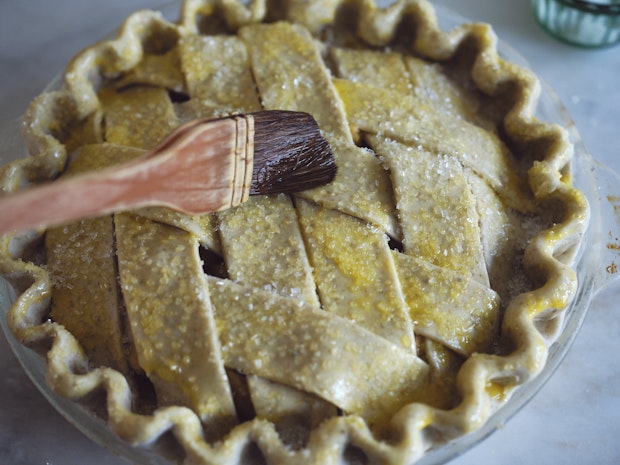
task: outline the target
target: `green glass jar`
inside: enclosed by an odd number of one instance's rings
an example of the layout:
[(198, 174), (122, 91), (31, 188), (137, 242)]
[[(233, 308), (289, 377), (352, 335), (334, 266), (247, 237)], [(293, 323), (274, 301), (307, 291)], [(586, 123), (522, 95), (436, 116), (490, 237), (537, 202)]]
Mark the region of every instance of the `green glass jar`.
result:
[(568, 43), (585, 47), (606, 47), (620, 42), (620, 0), (595, 0), (591, 1), (577, 0), (530, 0), (536, 18), (543, 28), (556, 38)]

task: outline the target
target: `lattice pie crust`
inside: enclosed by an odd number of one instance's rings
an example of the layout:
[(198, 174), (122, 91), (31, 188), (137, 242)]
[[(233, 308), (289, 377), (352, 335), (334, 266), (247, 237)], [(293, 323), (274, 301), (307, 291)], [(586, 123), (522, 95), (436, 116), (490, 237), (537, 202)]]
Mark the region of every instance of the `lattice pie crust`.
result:
[(404, 1), (382, 10), (369, 1), (255, 1), (247, 5), (230, 0), (185, 0), (178, 24), (167, 21), (158, 12), (142, 11), (128, 17), (116, 38), (87, 48), (68, 65), (61, 88), (43, 93), (32, 103), (24, 118), (25, 139), (31, 156), (2, 170), (4, 190), (115, 164), (142, 154), (178, 125), (192, 118), (266, 109), (285, 109), (312, 112), (333, 148), (340, 171), (332, 185), (291, 196), (254, 197), (244, 206), (219, 214), (191, 217), (157, 207), (115, 214), (3, 241), (0, 269), (21, 294), (9, 313), (9, 325), (19, 341), (47, 355), (50, 387), (74, 400), (92, 399), (95, 392), (104, 392), (94, 409), (121, 438), (137, 446), (149, 446), (170, 430), (177, 443), (177, 460), (195, 464), (235, 464), (254, 456), (272, 464), (413, 463), (429, 448), (479, 428), (515, 388), (538, 374), (577, 284), (571, 265), (588, 218), (586, 199), (570, 185), (571, 145), (564, 130), (533, 118), (540, 85), (531, 73), (498, 57), (495, 36), (488, 25), (470, 24), (446, 33), (439, 30), (432, 7), (426, 1)]

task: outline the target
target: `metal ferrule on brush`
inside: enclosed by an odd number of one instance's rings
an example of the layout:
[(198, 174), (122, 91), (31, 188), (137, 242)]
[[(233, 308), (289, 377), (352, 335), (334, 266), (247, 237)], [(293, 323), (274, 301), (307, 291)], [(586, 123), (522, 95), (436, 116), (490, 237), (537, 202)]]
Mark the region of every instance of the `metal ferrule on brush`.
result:
[(230, 206), (234, 207), (246, 201), (250, 194), (250, 190), (252, 181), (254, 161), (254, 119), (252, 115), (239, 115), (232, 118), (236, 124), (236, 140), (234, 152), (232, 153), (233, 157), (234, 174), (232, 182)]

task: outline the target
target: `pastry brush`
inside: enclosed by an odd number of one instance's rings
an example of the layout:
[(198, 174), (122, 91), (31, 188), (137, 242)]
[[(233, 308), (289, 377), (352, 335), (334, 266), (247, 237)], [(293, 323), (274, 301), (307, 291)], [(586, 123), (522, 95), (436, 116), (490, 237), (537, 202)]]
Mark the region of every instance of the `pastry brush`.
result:
[(79, 219), (148, 206), (164, 206), (189, 214), (201, 214), (218, 211), (236, 206), (246, 201), (249, 195), (299, 192), (325, 184), (334, 178), (337, 168), (329, 145), (323, 137), (313, 117), (306, 113), (275, 110), (236, 115), (218, 119), (198, 120), (187, 123), (174, 131), (151, 152), (124, 164), (67, 178), (0, 197), (0, 234), (58, 225)]

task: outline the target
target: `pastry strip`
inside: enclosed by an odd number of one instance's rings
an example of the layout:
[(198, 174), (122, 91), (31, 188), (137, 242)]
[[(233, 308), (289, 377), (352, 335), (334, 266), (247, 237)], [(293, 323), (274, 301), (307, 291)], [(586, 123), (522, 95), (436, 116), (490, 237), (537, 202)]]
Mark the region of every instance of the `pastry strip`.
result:
[(123, 347), (123, 327), (119, 310), (122, 306), (122, 301), (119, 297), (117, 287), (116, 269), (114, 261), (114, 235), (113, 222), (110, 216), (91, 219), (82, 220), (60, 227), (48, 230), (46, 236), (47, 258), (47, 267), (53, 283), (51, 318), (66, 327), (80, 343), (94, 367), (108, 366), (125, 373), (129, 372)]
[(344, 103), (347, 114), (352, 123), (363, 131), (371, 133), (380, 133), (387, 137), (398, 140), (409, 145), (419, 146), (433, 153), (450, 155), (455, 157), (462, 163), (484, 179), (507, 201), (516, 208), (523, 210), (533, 208), (528, 201), (527, 188), (518, 177), (515, 163), (510, 159), (510, 155), (500, 139), (479, 127), (436, 110), (421, 99), (380, 87), (339, 79), (334, 79), (335, 86)]
[(214, 215), (210, 214), (190, 216), (179, 212), (175, 210), (163, 207), (143, 207), (134, 212), (139, 215), (161, 223), (172, 225), (195, 235), (199, 238), (201, 245), (211, 250), (217, 254), (221, 254), (221, 247), (217, 233), (215, 229), (215, 219)]
[(384, 232), (358, 219), (334, 210), (327, 210), (300, 199), (297, 204), (301, 223), (322, 304), (324, 310), (348, 319), (404, 349), (416, 353), (413, 330), (388, 244), (388, 239)]
[(258, 375), (248, 374), (247, 379), (248, 386), (255, 411), (260, 418), (267, 419), (279, 425), (282, 439), (287, 445), (300, 446), (305, 444), (310, 431), (318, 426), (327, 419), (338, 415), (338, 408), (329, 402), (318, 396), (281, 383), (271, 381)]
[(312, 306), (319, 306), (315, 285), (302, 238), (295, 209), (289, 197), (282, 194), (277, 196), (261, 197), (253, 197), (240, 207), (221, 213), (219, 225), (224, 255), (230, 279), (286, 296), (295, 298)]
[(392, 175), (397, 206), (403, 232), (403, 245), (405, 253), (421, 258), (438, 266), (447, 268), (461, 273), (487, 286), (489, 281), (481, 243), (476, 204), (462, 166), (457, 159), (445, 156), (433, 154), (419, 148), (405, 145), (396, 141), (368, 135), (368, 141), (380, 156), (384, 157)]
[(100, 97), (104, 111), (105, 125), (105, 133), (104, 137), (107, 142), (147, 149), (152, 149), (174, 129), (178, 126), (179, 122), (167, 92), (165, 89), (146, 86), (138, 86), (116, 91), (109, 89), (100, 93)]
[(336, 67), (337, 76), (353, 81), (375, 86), (410, 95), (416, 98), (423, 99), (426, 105), (431, 105), (437, 110), (491, 129), (491, 122), (484, 120), (478, 112), (479, 102), (479, 95), (471, 89), (465, 89), (463, 79), (457, 83), (447, 76), (442, 66), (436, 63), (430, 63), (416, 57), (395, 52), (361, 49), (335, 48), (330, 49), (330, 54)]
[(348, 413), (359, 413), (371, 423), (390, 417), (400, 407), (413, 400), (416, 388), (428, 373), (428, 366), (408, 350), (394, 344), (341, 317), (300, 303), (299, 301), (256, 289), (245, 287), (227, 280), (209, 277), (209, 286), (222, 346), (222, 354), (226, 365), (245, 373), (254, 374), (313, 393), (333, 403)]
[(233, 401), (220, 353), (218, 338), (201, 261), (198, 252), (198, 241), (195, 236), (171, 226), (157, 223), (130, 213), (115, 214), (120, 281), (139, 363), (155, 387), (159, 405), (183, 405), (192, 408), (202, 419), (208, 429), (221, 434), (234, 424), (236, 417)]
[(412, 83), (412, 79), (400, 53), (383, 51), (376, 51), (364, 49), (352, 49), (333, 47), (330, 50), (330, 56), (335, 66), (337, 76), (354, 82), (359, 82), (370, 85), (384, 87), (392, 91), (407, 94), (414, 93), (414, 87)]
[(252, 68), (262, 101), (265, 109), (283, 109), (309, 112), (314, 116), (332, 148), (339, 169), (335, 180), (328, 185), (299, 195), (331, 208), (342, 210), (380, 226), (391, 235), (396, 237), (400, 235), (390, 194), (391, 188), (387, 174), (372, 153), (354, 145), (342, 104), (331, 82), (330, 74), (323, 62), (315, 42), (304, 28), (286, 23), (252, 25), (242, 28), (239, 33), (249, 50)]
[(404, 55), (403, 59), (414, 87), (415, 95), (426, 100), (428, 104), (433, 105), (440, 111), (472, 123), (491, 131), (495, 131), (493, 121), (485, 117), (480, 110), (481, 93), (473, 87), (468, 79), (460, 79), (455, 83), (456, 77), (452, 77), (446, 74), (449, 68), (437, 63), (429, 63), (416, 57)]
[[(223, 251), (229, 276), (232, 280), (297, 299), (313, 307), (319, 306), (316, 288), (308, 261), (295, 210), (289, 197), (284, 195), (265, 197), (254, 197), (239, 207), (219, 214)], [(337, 409), (323, 400), (290, 387), (269, 381), (254, 375), (248, 375), (247, 380), (256, 415), (277, 422), (287, 419), (301, 421), (311, 429), (326, 418), (337, 415)], [(313, 415), (309, 415), (308, 406), (312, 406)]]
[(115, 87), (118, 88), (134, 85), (143, 85), (159, 87), (169, 89), (179, 93), (184, 92), (184, 84), (180, 66), (178, 47), (174, 47), (164, 53), (151, 53), (145, 52), (140, 62), (126, 73), (115, 83)]
[(528, 231), (523, 216), (505, 205), (494, 190), (480, 178), (471, 174), (468, 178), (476, 203), (476, 207), (479, 217), (482, 245), (491, 287), (499, 293), (503, 300), (507, 301), (511, 300), (513, 296), (522, 291), (527, 280), (521, 267), (515, 267), (515, 263), (519, 263), (520, 257), (532, 232)]
[[(115, 261), (114, 229), (112, 216), (107, 216), (82, 220), (49, 230), (46, 234), (47, 266), (53, 284), (51, 317), (64, 326), (77, 338), (94, 366), (109, 366), (127, 374), (129, 344), (125, 339), (124, 324), (120, 310), (123, 306), (122, 299), (118, 292), (117, 271)], [(69, 176), (103, 168), (130, 160), (142, 154), (142, 150), (110, 144), (95, 144), (82, 147), (81, 151), (72, 161), (64, 176)]]
[(500, 316), (499, 311), (499, 296), (490, 288), (466, 278), (460, 273), (438, 267), (417, 258), (393, 251), (396, 268), (402, 284), (403, 290), (415, 328), (415, 332), (437, 341), (464, 355), (468, 356), (475, 352), (488, 352), (491, 348), (491, 343), (496, 338)]
[(248, 56), (245, 45), (239, 38), (232, 36), (186, 36), (181, 39), (179, 47), (181, 58), (181, 64), (187, 86), (190, 99), (185, 105), (190, 105), (193, 109), (194, 117), (207, 117), (224, 115), (232, 113), (260, 111), (261, 107), (249, 65)]
[(460, 399), (456, 380), (460, 369), (464, 360), (463, 356), (449, 348), (442, 343), (429, 338), (424, 338), (423, 343), (423, 348), (426, 360), (429, 366), (429, 374), (426, 386), (420, 389), (420, 402), (424, 402), (441, 409), (448, 410), (455, 407), (458, 403)]

